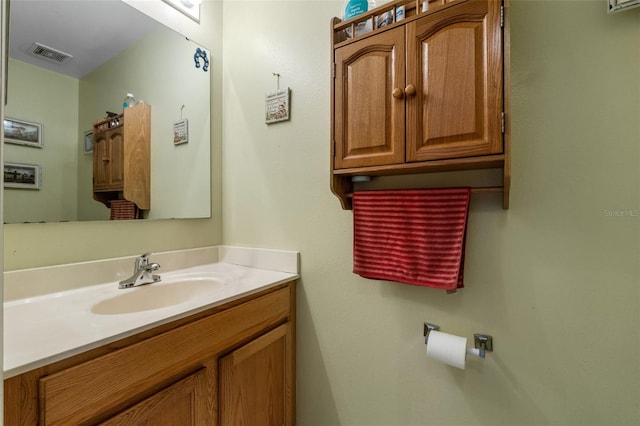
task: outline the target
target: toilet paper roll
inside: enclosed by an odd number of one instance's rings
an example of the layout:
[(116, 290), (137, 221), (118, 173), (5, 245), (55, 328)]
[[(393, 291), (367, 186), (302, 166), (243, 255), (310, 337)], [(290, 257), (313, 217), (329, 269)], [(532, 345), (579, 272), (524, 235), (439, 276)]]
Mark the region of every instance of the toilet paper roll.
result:
[(426, 353), (427, 357), (461, 369), (465, 369), (465, 364), (467, 349), (467, 338), (446, 333), (433, 330), (429, 333), (427, 342)]

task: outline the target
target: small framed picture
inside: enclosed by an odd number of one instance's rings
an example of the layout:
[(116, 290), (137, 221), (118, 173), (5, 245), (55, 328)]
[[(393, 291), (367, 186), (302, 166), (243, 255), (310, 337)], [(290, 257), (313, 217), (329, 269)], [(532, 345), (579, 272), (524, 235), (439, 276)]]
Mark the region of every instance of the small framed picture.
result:
[(42, 131), (42, 125), (40, 124), (5, 117), (3, 125), (4, 137), (5, 142), (15, 144), (39, 148), (43, 148)]
[(200, 1), (192, 0), (162, 0), (166, 3), (170, 5), (193, 20), (198, 23), (200, 22)]
[(34, 189), (40, 189), (41, 183), (41, 169), (39, 165), (22, 163), (18, 163), (4, 162), (4, 187), (9, 188)]
[(93, 131), (85, 131), (84, 134), (84, 142), (83, 153), (86, 154), (92, 154), (93, 152), (94, 146), (93, 135)]
[(265, 98), (265, 123), (268, 124), (289, 120), (290, 116), (290, 89), (288, 88), (283, 90), (278, 90), (266, 93)]
[(178, 145), (183, 144), (188, 142), (188, 119), (184, 119), (174, 123), (174, 135), (173, 142), (174, 140), (174, 145)]

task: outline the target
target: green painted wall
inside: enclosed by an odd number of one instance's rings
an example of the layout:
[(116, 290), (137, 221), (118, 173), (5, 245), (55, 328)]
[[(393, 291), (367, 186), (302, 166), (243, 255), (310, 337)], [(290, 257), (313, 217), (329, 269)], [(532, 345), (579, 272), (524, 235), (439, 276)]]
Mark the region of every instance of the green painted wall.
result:
[[(605, 1), (512, 1), (512, 95), (513, 179), (510, 210), (503, 212), (498, 195), (473, 195), (470, 213), (464, 291), (451, 297), (437, 290), (363, 279), (352, 274), (352, 212), (342, 210), (329, 189), (330, 85), (329, 19), (340, 14), (343, 2), (314, 1), (224, 2), (224, 243), (301, 250), (302, 279), (298, 291), (298, 425), (400, 426), (413, 425), (563, 425), (636, 425), (640, 416), (640, 269), (640, 9), (607, 16)], [(494, 335), (496, 349), (484, 361), (472, 360), (464, 371), (425, 359), (422, 322), (436, 322), (446, 331), (468, 337), (479, 331)], [(280, 86), (292, 88), (292, 121), (268, 127), (263, 124), (263, 94), (276, 86), (271, 72), (281, 73)], [(464, 176), (411, 176), (406, 185), (461, 184)], [(484, 184), (496, 176), (481, 174), (473, 178)]]
[(43, 149), (12, 144), (5, 144), (5, 161), (11, 162), (37, 164), (41, 166), (41, 190), (23, 189), (4, 189), (4, 221), (10, 223), (41, 221), (75, 220), (77, 216), (77, 202), (76, 198), (77, 184), (75, 175), (77, 168), (76, 150), (78, 143), (78, 136), (76, 130), (78, 126), (78, 80), (15, 60), (9, 60), (9, 71), (8, 99), (5, 116), (12, 118), (42, 124)]

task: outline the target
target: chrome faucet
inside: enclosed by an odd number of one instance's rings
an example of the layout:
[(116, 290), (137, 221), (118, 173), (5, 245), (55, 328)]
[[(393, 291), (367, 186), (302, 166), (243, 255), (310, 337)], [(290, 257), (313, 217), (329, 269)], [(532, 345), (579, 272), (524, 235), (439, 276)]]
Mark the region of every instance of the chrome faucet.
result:
[(118, 288), (123, 289), (157, 282), (161, 280), (160, 275), (151, 274), (160, 268), (160, 265), (156, 263), (149, 263), (149, 259), (150, 253), (146, 253), (136, 258), (135, 262), (133, 276), (119, 282)]

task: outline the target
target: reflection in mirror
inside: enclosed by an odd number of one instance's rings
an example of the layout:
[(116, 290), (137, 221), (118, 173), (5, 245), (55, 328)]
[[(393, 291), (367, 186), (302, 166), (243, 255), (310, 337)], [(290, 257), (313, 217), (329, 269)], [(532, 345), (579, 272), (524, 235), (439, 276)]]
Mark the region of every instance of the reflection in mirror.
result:
[[(121, 114), (126, 93), (133, 93), (137, 101), (150, 105), (151, 115), (151, 159), (150, 208), (145, 214), (145, 218), (210, 218), (210, 73), (195, 67), (194, 54), (199, 46), (119, 0), (11, 0), (10, 47), (7, 118), (41, 125), (41, 145), (5, 143), (5, 162), (40, 166), (40, 189), (4, 188), (4, 219), (6, 223), (59, 221), (110, 220), (110, 209), (93, 197), (93, 157), (90, 132), (94, 122), (107, 118), (107, 111)], [(174, 143), (174, 124), (185, 120), (188, 127), (187, 143)], [(36, 56), (29, 52), (45, 49), (48, 57)], [(64, 60), (60, 52), (73, 56)]]

